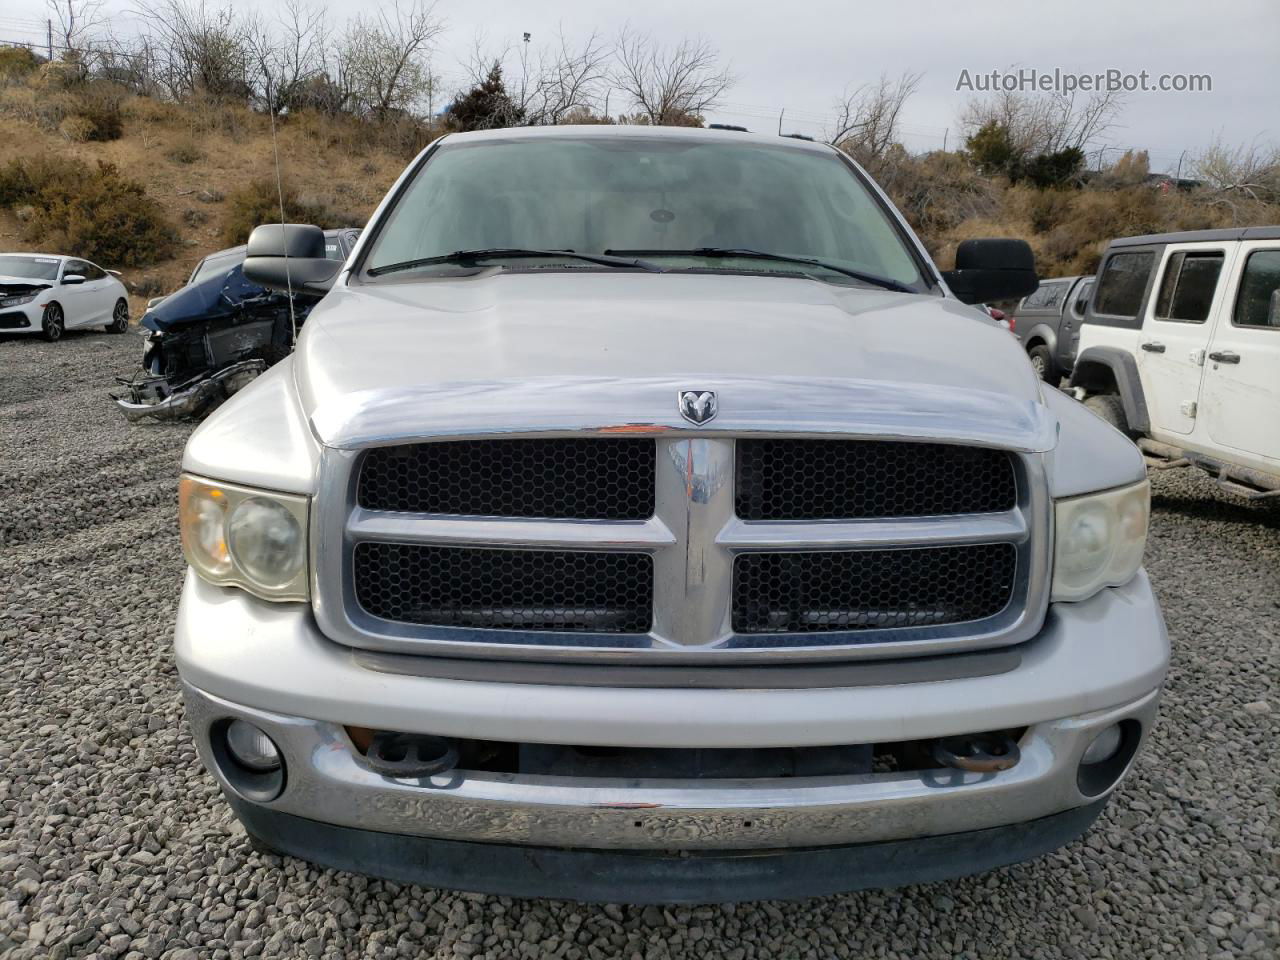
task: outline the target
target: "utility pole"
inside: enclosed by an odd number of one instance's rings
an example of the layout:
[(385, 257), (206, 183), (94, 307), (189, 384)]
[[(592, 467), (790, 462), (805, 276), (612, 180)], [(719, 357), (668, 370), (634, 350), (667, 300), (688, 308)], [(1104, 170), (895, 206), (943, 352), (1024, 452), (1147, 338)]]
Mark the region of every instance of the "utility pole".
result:
[(949, 127), (944, 130), (944, 137), (942, 151), (945, 153), (947, 150), (947, 145), (949, 133)]
[(48, 59), (51, 63), (53, 59), (52, 28), (52, 23), (51, 18), (47, 18), (46, 22), (47, 28), (47, 49)]

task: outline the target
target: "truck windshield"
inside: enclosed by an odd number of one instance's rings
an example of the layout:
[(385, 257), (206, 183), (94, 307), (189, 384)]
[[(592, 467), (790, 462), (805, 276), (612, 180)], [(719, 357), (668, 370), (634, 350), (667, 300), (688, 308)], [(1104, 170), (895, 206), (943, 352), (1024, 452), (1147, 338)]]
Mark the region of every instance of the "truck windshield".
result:
[(0, 255), (0, 277), (6, 277), (50, 281), (57, 280), (59, 261), (55, 258), (6, 255)]
[(902, 236), (865, 184), (833, 152), (747, 141), (629, 136), (562, 136), (442, 143), (386, 216), (365, 264), (366, 276), (384, 273), (407, 276), (472, 269), (616, 269), (618, 264), (555, 256), (555, 250), (595, 256), (635, 257), (666, 270), (799, 274), (834, 283), (861, 284), (881, 277), (889, 288), (925, 289), (916, 261)]

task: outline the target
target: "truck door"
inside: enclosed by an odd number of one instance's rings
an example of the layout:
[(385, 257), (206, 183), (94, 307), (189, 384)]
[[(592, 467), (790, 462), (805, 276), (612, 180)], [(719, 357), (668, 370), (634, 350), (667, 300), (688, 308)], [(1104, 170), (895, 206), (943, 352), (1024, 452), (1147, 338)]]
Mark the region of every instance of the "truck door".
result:
[(1226, 275), (1227, 246), (1223, 245), (1170, 245), (1165, 249), (1153, 296), (1149, 300), (1138, 344), (1137, 363), (1151, 418), (1151, 431), (1157, 438), (1160, 433), (1190, 434), (1195, 426), (1204, 359), (1212, 334), (1211, 318), (1216, 316), (1224, 298), (1222, 278)]
[(1240, 245), (1234, 282), (1227, 284), (1229, 291), (1207, 355), (1202, 392), (1202, 416), (1212, 441), (1263, 459), (1258, 468), (1274, 472), (1280, 469), (1280, 242), (1272, 241), (1246, 241)]

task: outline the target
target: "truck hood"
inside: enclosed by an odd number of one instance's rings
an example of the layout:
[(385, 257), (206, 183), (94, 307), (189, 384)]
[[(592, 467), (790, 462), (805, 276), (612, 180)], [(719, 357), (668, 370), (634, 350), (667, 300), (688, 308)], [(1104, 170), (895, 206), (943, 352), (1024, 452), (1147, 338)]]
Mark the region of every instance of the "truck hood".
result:
[(717, 390), (721, 413), (706, 430), (762, 429), (771, 416), (780, 430), (849, 431), (864, 422), (870, 433), (946, 436), (1028, 449), (1052, 447), (1052, 421), (1043, 414), (1038, 382), (1015, 339), (958, 301), (790, 278), (594, 273), (499, 273), (466, 278), (337, 287), (312, 311), (299, 341), (294, 370), (302, 408), (321, 442), (351, 447), (397, 436), (596, 428), (690, 428), (677, 414), (676, 389)]

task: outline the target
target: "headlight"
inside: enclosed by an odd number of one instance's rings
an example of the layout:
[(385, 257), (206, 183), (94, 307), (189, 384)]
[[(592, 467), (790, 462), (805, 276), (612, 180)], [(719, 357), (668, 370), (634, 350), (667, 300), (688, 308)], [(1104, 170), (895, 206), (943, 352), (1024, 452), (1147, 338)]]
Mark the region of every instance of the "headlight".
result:
[(16, 296), (0, 299), (0, 307), (12, 307), (26, 304), (36, 299), (38, 292), (27, 295)]
[(1150, 494), (1149, 482), (1144, 481), (1131, 486), (1106, 492), (1056, 501), (1055, 557), (1052, 594), (1053, 601), (1073, 601), (1086, 599), (1103, 587), (1122, 585), (1130, 580), (1141, 565), (1147, 534)]
[(201, 577), (215, 584), (238, 586), (266, 600), (308, 600), (307, 538), (308, 498), (215, 482), (184, 474), (180, 481), (180, 527), (185, 558)]

